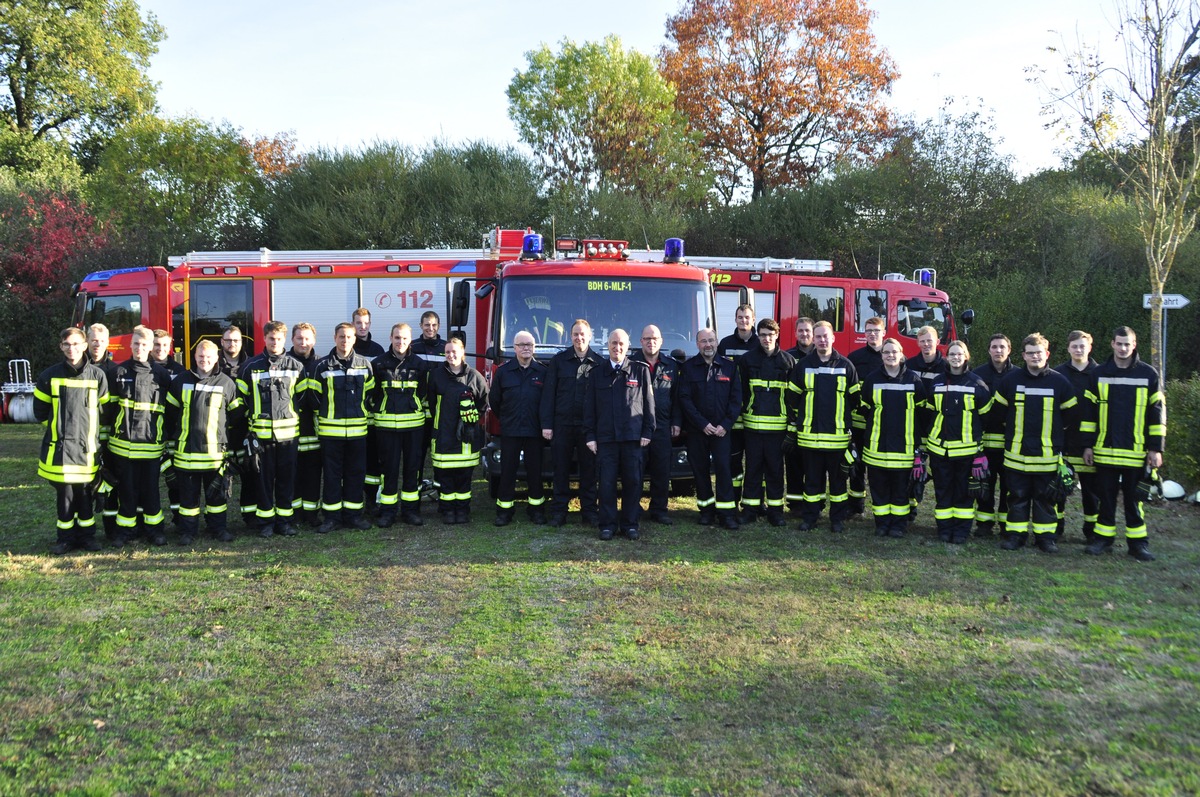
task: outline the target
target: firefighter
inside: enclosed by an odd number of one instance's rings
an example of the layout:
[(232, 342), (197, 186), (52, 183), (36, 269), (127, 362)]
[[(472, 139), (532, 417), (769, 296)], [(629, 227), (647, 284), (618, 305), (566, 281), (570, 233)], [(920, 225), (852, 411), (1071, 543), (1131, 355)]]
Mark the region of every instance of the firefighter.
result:
[[(1006, 413), (994, 406), (983, 418), (983, 445), (987, 463), (988, 478), (984, 496), (977, 498), (975, 516), (977, 536), (991, 537), (997, 521), (1003, 529), (1007, 518), (1008, 498), (1004, 462), (1004, 422)], [(1011, 343), (1009, 338), (1001, 333), (994, 333), (989, 340), (989, 361), (973, 371), (980, 377), (993, 395), (1001, 380), (1015, 368), (1011, 361)]]
[(845, 462), (851, 439), (852, 415), (857, 405), (860, 387), (857, 372), (851, 362), (833, 348), (833, 327), (828, 321), (819, 321), (814, 328), (815, 351), (794, 365), (788, 381), (789, 420), (787, 442), (801, 449), (805, 475), (804, 500), (799, 527), (802, 532), (815, 528), (824, 496), (828, 495), (831, 533), (842, 533), (849, 511)]
[(917, 341), (920, 351), (919, 356), (906, 363), (906, 367), (927, 383), (946, 372), (947, 364), (945, 359), (938, 350), (939, 333), (935, 327), (927, 325), (920, 328), (917, 333)]
[[(1091, 376), (1098, 363), (1091, 357), (1093, 337), (1083, 330), (1074, 330), (1068, 334), (1068, 351), (1070, 359), (1055, 369), (1070, 380), (1076, 398), (1080, 403), (1080, 411), (1077, 415), (1077, 422), (1067, 430), (1064, 458), (1072, 467), (1077, 477), (1084, 516), (1082, 530), (1086, 545), (1094, 542), (1094, 529), (1098, 518), (1099, 500), (1095, 485), (1095, 467), (1083, 460), (1083, 452), (1087, 445), (1087, 436), (1080, 427), (1080, 422), (1085, 422), (1086, 394), (1091, 382)], [(1065, 498), (1056, 505), (1057, 519), (1056, 538), (1062, 540), (1065, 528)]]
[[(759, 348), (756, 333), (754, 308), (747, 303), (737, 307), (735, 314), (735, 331), (718, 342), (717, 355), (737, 362), (739, 358), (750, 351)], [(740, 414), (731, 434), (731, 468), (736, 501), (741, 502), (744, 478), (745, 439), (742, 420)], [(747, 397), (743, 394), (743, 401)]]
[[(102, 324), (96, 323), (87, 328), (87, 341), (89, 361), (104, 372), (108, 385), (112, 384), (117, 365), (108, 349), (110, 334), (108, 328)], [(121, 535), (116, 522), (118, 511), (119, 501), (115, 485), (102, 479), (97, 482), (95, 490), (96, 507), (102, 516), (106, 540), (112, 543)], [(101, 457), (108, 457), (108, 441), (111, 431), (108, 413), (102, 410), (99, 437), (101, 444), (100, 453)], [(101, 471), (112, 473), (111, 466)]]
[(428, 401), (427, 377), (430, 366), (412, 350), (412, 329), (407, 323), (392, 326), (389, 350), (372, 363), (375, 383), (371, 404), (373, 409), (372, 420), (379, 444), (382, 471), (381, 508), (378, 524), (382, 529), (392, 526), (398, 514), (402, 522), (411, 526), (423, 526), (419, 503), (420, 471), (424, 456), (422, 448)]
[(117, 366), (108, 399), (109, 415), (113, 424), (108, 446), (114, 460), (113, 466), (118, 478), (118, 536), (113, 542), (114, 547), (122, 547), (129, 538), (137, 536), (139, 514), (149, 541), (155, 545), (165, 545), (167, 541), (162, 528), (163, 518), (159, 488), (160, 466), (164, 451), (163, 425), (165, 405), (170, 379), (165, 369), (149, 361), (155, 333), (147, 327), (137, 325), (131, 335), (131, 359)]
[(371, 360), (355, 351), (357, 326), (342, 322), (335, 327), (333, 349), (316, 363), (308, 380), (307, 404), (315, 409), (323, 463), (323, 522), (316, 532), (326, 534), (341, 526), (349, 529), (366, 530), (372, 526), (363, 516), (367, 454), (367, 432), (369, 424), (368, 396), (374, 385)]
[(439, 511), (446, 524), (464, 524), (469, 522), (472, 471), (479, 463), (483, 440), (480, 419), (488, 397), (488, 388), (481, 374), (465, 363), (465, 346), (459, 338), (452, 338), (446, 343), (444, 364), (432, 368), (429, 378), (429, 396), (434, 405), (435, 433), (432, 449), (436, 480), (439, 484)]
[(881, 348), (882, 366), (862, 380), (859, 392), (858, 412), (865, 420), (864, 446), (861, 457), (870, 470), (870, 484), (876, 536), (898, 538), (905, 536), (909, 520), (910, 482), (919, 455), (920, 435), (918, 410), (924, 407), (926, 393), (924, 384), (920, 377), (906, 367), (902, 346), (897, 339), (887, 338)]
[[(789, 447), (789, 451), (785, 454), (784, 462), (786, 489), (786, 501), (789, 511), (798, 515), (803, 504), (803, 469), (799, 449)], [(808, 317), (800, 317), (795, 323), (796, 344), (787, 351), (797, 362), (813, 351), (813, 338), (814, 320)], [(859, 504), (863, 503), (860, 497)]]
[(193, 353), (194, 363), (192, 370), (183, 370), (172, 380), (167, 397), (168, 439), (174, 441), (174, 464), (179, 492), (179, 544), (191, 545), (199, 531), (201, 496), (204, 496), (206, 527), (212, 536), (225, 543), (234, 539), (227, 525), (226, 483), (224, 475), (228, 420), (231, 414), (240, 411), (242, 404), (235, 382), (218, 368), (219, 348), (210, 340), (200, 340)]
[[(309, 523), (318, 528), (320, 524), (320, 513), (323, 463), (315, 410), (307, 403), (298, 409), (300, 418), (297, 448), (296, 484), (293, 505), (299, 501), (296, 517), (297, 523)], [(312, 324), (301, 322), (292, 327), (292, 347), (287, 354), (301, 363), (305, 370), (306, 385), (310, 386), (315, 367), (319, 359), (315, 351), (316, 331)]]
[(1005, 414), (1005, 437), (1004, 464), (1008, 480), (1008, 511), (1001, 549), (1015, 550), (1025, 545), (1031, 525), (1037, 547), (1046, 554), (1057, 553), (1055, 501), (1050, 492), (1061, 462), (1066, 430), (1073, 421), (1078, 403), (1068, 379), (1048, 367), (1049, 348), (1047, 340), (1039, 333), (1032, 333), (1022, 341), (1025, 367), (1015, 369), (1002, 379), (994, 394), (997, 410)]
[(788, 378), (796, 361), (777, 345), (779, 326), (773, 319), (764, 319), (757, 324), (759, 347), (743, 355), (737, 362), (742, 395), (742, 418), (745, 444), (745, 480), (743, 486), (741, 524), (754, 522), (764, 503), (764, 480), (766, 517), (772, 526), (785, 526), (783, 511), (785, 501), (783, 470), (783, 445), (787, 430), (786, 398)]
[[(882, 357), (881, 350), (887, 324), (883, 318), (876, 316), (867, 319), (864, 325), (865, 345), (851, 352), (847, 357), (854, 366), (860, 379), (864, 379), (882, 367)], [(854, 463), (848, 482), (849, 506), (849, 516), (862, 515), (865, 511), (866, 481), (863, 468)], [(866, 421), (859, 411), (852, 418), (852, 456), (860, 457), (865, 443)]]
[[(643, 449), (649, 446), (655, 430), (655, 412), (654, 395), (648, 365), (628, 358), (629, 338), (627, 332), (619, 328), (610, 333), (608, 341), (609, 358), (593, 368), (588, 380), (587, 395), (584, 405), (584, 433), (587, 447), (596, 457), (599, 486), (599, 536), (601, 540), (612, 540), (618, 526), (629, 540), (639, 539), (639, 518), (641, 511)], [(622, 485), (620, 512), (618, 516), (616, 481), (619, 477)]]
[(239, 327), (232, 324), (223, 331), (221, 339), (221, 353), (218, 363), (218, 367), (221, 371), (235, 380), (245, 364), (250, 358), (252, 354), (243, 348), (243, 336)]
[(641, 348), (632, 352), (629, 358), (648, 365), (655, 400), (656, 420), (654, 436), (644, 451), (643, 471), (648, 475), (650, 494), (648, 513), (653, 522), (664, 525), (673, 524), (668, 512), (672, 458), (672, 439), (679, 437), (681, 430), (681, 407), (675, 398), (680, 366), (674, 358), (661, 356), (662, 332), (656, 325), (648, 325), (642, 331)]
[(1100, 500), (1094, 540), (1085, 550), (1087, 554), (1100, 555), (1112, 549), (1116, 533), (1116, 501), (1119, 488), (1123, 499), (1128, 554), (1138, 561), (1152, 561), (1156, 558), (1148, 549), (1147, 532), (1137, 486), (1147, 470), (1161, 468), (1166, 432), (1166, 410), (1158, 373), (1138, 357), (1136, 333), (1126, 325), (1114, 330), (1111, 343), (1112, 357), (1092, 371), (1092, 382), (1087, 395), (1089, 420), (1084, 430), (1094, 436), (1094, 444), (1084, 450), (1085, 463), (1096, 466), (1095, 487)]
[[(281, 322), (269, 321), (263, 328), (264, 352), (244, 363), (238, 377), (238, 386), (248, 418), (247, 444), (256, 462), (254, 519), (261, 537), (268, 538), (277, 533), (284, 536), (294, 536), (297, 532), (293, 524), (299, 426), (299, 411), (308, 382), (303, 363), (285, 353), (287, 326)], [(243, 507), (244, 518), (247, 508)]]
[[(412, 351), (425, 362), (428, 370), (445, 362), (445, 350), (446, 340), (440, 336), (440, 316), (434, 310), (426, 310), (420, 317), (421, 335), (411, 342)], [(424, 484), (424, 462), (430, 451), (434, 433), (434, 422), (431, 412), (425, 421), (422, 444), (420, 482)]]
[(933, 379), (927, 401), (928, 448), (936, 496), (935, 518), (940, 541), (963, 545), (969, 536), (975, 514), (974, 501), (968, 490), (969, 480), (983, 471), (987, 461), (982, 448), (983, 420), (992, 407), (992, 395), (980, 377), (970, 370), (970, 353), (965, 341), (955, 341), (949, 344), (945, 357), (948, 365), (946, 374)]
[[(374, 516), (378, 510), (378, 499), (381, 480), (381, 465), (375, 428), (368, 426), (366, 437), (365, 468), (365, 510), (367, 515)], [(371, 311), (364, 307), (358, 307), (351, 316), (355, 333), (354, 352), (366, 358), (369, 363), (385, 352), (383, 346), (371, 338)]]
[[(217, 366), (221, 372), (232, 378), (237, 385), (239, 374), (251, 355), (243, 346), (244, 339), (239, 326), (230, 324), (222, 333), (220, 345), (221, 349)], [(249, 466), (243, 460), (243, 466), (238, 469), (239, 481), (239, 505), (244, 525), (248, 530), (257, 528), (259, 524), (256, 515), (256, 488), (257, 476), (249, 473)], [(245, 451), (244, 444), (248, 433), (246, 413), (242, 413), (240, 421), (235, 422), (229, 431), (229, 449), (238, 457)]]
[(39, 457), (38, 475), (52, 483), (56, 489), (57, 527), (56, 540), (49, 550), (57, 556), (78, 548), (96, 552), (102, 547), (95, 537), (95, 523), (92, 486), (100, 465), (100, 410), (108, 395), (108, 381), (103, 370), (91, 362), (88, 356), (88, 340), (79, 328), (70, 327), (60, 332), (60, 346), (65, 360), (41, 372), (35, 386), (33, 407), (35, 419), (46, 428)]
[(589, 374), (602, 361), (590, 347), (592, 332), (590, 324), (585, 319), (576, 319), (571, 328), (572, 347), (556, 354), (549, 362), (546, 382), (539, 411), (544, 439), (550, 441), (554, 476), (549, 526), (561, 527), (566, 521), (570, 491), (570, 476), (573, 461), (578, 467), (581, 522), (589, 527), (597, 522), (597, 492), (595, 456), (586, 445), (582, 430), (584, 402)]
[[(188, 370), (173, 358), (172, 335), (164, 329), (155, 329), (153, 346), (151, 353), (151, 361), (166, 370), (171, 380)], [(168, 502), (172, 515), (172, 523), (178, 525), (180, 501), (179, 487), (172, 457), (168, 452), (161, 462), (160, 471), (167, 488)]]
[(524, 463), (528, 488), (528, 511), (530, 520), (537, 524), (545, 524), (543, 468), (544, 441), (541, 434), (540, 409), (548, 371), (548, 367), (534, 358), (535, 340), (530, 332), (522, 330), (512, 338), (516, 357), (507, 361), (493, 373), (489, 400), (492, 411), (500, 422), (500, 468), (495, 526), (506, 526), (513, 520), (515, 508), (515, 487), (518, 469)]
[(795, 324), (796, 345), (786, 351), (797, 361), (811, 353), (814, 347), (813, 341), (814, 319), (807, 317), (799, 317)]
[[(687, 457), (693, 471), (700, 525), (712, 526), (717, 518), (725, 529), (738, 530), (737, 506), (734, 494), (730, 464), (731, 431), (741, 411), (741, 384), (734, 361), (717, 355), (717, 335), (712, 329), (700, 329), (697, 335), (698, 354), (685, 362), (680, 371), (679, 401), (686, 430)], [(715, 495), (709, 466), (715, 481)]]

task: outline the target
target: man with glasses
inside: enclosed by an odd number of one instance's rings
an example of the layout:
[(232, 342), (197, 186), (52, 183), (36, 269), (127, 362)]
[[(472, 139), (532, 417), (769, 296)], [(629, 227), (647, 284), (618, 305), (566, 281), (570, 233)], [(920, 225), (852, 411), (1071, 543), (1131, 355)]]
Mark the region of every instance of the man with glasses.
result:
[[(686, 442), (689, 462), (693, 471), (700, 525), (712, 526), (718, 517), (726, 530), (738, 530), (737, 509), (730, 464), (731, 431), (741, 411), (741, 386), (735, 362), (717, 354), (717, 339), (714, 331), (706, 328), (697, 333), (698, 354), (685, 362), (682, 368), (678, 398), (687, 432)], [(710, 473), (715, 477), (715, 495)]]
[(531, 332), (523, 330), (514, 336), (513, 344), (516, 356), (499, 367), (493, 374), (489, 402), (492, 410), (500, 422), (500, 471), (497, 494), (497, 514), (494, 522), (495, 526), (505, 526), (512, 522), (515, 512), (515, 488), (518, 468), (524, 463), (528, 488), (528, 510), (530, 521), (539, 525), (545, 523), (544, 505), (543, 456), (545, 445), (541, 432), (540, 409), (548, 368), (534, 358), (535, 342)]
[(672, 438), (680, 436), (681, 408), (674, 396), (679, 375), (679, 363), (672, 357), (661, 357), (662, 333), (656, 325), (648, 325), (643, 330), (641, 340), (642, 347), (630, 355), (631, 359), (645, 363), (650, 371), (655, 402), (656, 418), (655, 431), (650, 443), (644, 450), (645, 455), (644, 470), (648, 473), (650, 485), (649, 515), (652, 521), (664, 525), (672, 525), (668, 512), (672, 446)]
[[(220, 344), (221, 350), (217, 364), (218, 370), (236, 382), (243, 367), (250, 358), (250, 353), (243, 348), (243, 335), (238, 325), (231, 325), (223, 331)], [(256, 508), (257, 500), (256, 493), (257, 479), (254, 475), (245, 473), (248, 466), (244, 465), (239, 470), (239, 504), (244, 524), (247, 529), (257, 528)], [(229, 431), (229, 446), (231, 451), (239, 452), (243, 451), (248, 429), (248, 419), (243, 413), (238, 420), (234, 421)]]
[(787, 429), (787, 412), (785, 400), (789, 375), (796, 361), (778, 346), (779, 324), (772, 319), (762, 319), (757, 328), (759, 347), (742, 356), (738, 361), (742, 395), (742, 421), (745, 432), (746, 469), (743, 485), (741, 523), (754, 522), (764, 501), (764, 480), (766, 517), (772, 526), (785, 526), (784, 511), (783, 447)]

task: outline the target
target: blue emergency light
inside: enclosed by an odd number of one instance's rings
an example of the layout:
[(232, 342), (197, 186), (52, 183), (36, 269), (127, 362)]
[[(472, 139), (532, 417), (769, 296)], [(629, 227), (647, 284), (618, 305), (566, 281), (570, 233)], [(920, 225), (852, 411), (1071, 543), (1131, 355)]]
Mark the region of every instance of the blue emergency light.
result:
[(523, 244), (520, 259), (525, 260), (538, 260), (543, 259), (544, 255), (542, 235), (531, 233), (523, 236)]
[(682, 261), (684, 256), (684, 240), (680, 238), (670, 238), (665, 240), (663, 263), (678, 263)]
[(929, 269), (921, 269), (919, 272), (919, 284), (926, 286), (932, 286), (933, 272)]

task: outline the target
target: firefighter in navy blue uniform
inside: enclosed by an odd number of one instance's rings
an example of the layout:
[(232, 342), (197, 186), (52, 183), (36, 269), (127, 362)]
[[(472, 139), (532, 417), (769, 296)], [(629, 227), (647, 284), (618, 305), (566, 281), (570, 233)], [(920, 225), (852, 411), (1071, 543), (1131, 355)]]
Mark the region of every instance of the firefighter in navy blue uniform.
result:
[[(421, 314), (420, 322), (421, 334), (411, 342), (412, 352), (425, 362), (428, 370), (445, 362), (445, 341), (440, 335), (440, 317), (434, 310), (428, 310)], [(423, 479), (424, 463), (430, 452), (434, 431), (432, 412), (427, 415), (424, 428), (419, 479)]]
[[(108, 349), (110, 334), (106, 326), (96, 323), (87, 328), (87, 342), (89, 362), (104, 372), (107, 382), (111, 386), (117, 365)], [(116, 521), (118, 510), (118, 496), (114, 485), (101, 480), (95, 487), (96, 512), (102, 514), (105, 536), (111, 543), (120, 536)], [(106, 456), (108, 441), (111, 431), (108, 414), (102, 409), (99, 437), (101, 445), (101, 456)]]
[(927, 402), (927, 442), (936, 495), (935, 519), (940, 540), (954, 544), (963, 544), (969, 536), (975, 514), (974, 500), (968, 491), (968, 482), (975, 467), (982, 467), (986, 461), (982, 449), (983, 419), (992, 408), (992, 394), (979, 376), (969, 370), (970, 351), (963, 341), (953, 341), (948, 347), (946, 355), (948, 367), (947, 373), (933, 380)]
[(412, 329), (407, 323), (392, 326), (389, 350), (373, 361), (375, 387), (371, 398), (372, 422), (378, 438), (382, 471), (381, 508), (378, 526), (388, 528), (394, 523), (398, 513), (403, 524), (414, 526), (424, 525), (420, 513), (420, 473), (424, 457), (423, 444), (428, 402), (427, 376), (431, 366), (412, 351)]
[(429, 378), (429, 397), (434, 406), (435, 431), (432, 452), (436, 480), (439, 484), (439, 511), (447, 524), (464, 524), (469, 522), (472, 472), (480, 461), (480, 452), (483, 446), (483, 434), (480, 422), (488, 397), (488, 388), (482, 374), (465, 364), (464, 342), (452, 337), (446, 344), (446, 358), (444, 363), (432, 369)]
[(1014, 550), (1024, 545), (1031, 525), (1038, 548), (1046, 553), (1057, 553), (1057, 546), (1054, 535), (1057, 523), (1054, 501), (1047, 492), (1057, 473), (1065, 443), (1066, 430), (1074, 423), (1078, 402), (1067, 378), (1047, 367), (1049, 352), (1048, 341), (1038, 333), (1033, 333), (1023, 340), (1025, 367), (1015, 369), (1001, 381), (994, 394), (997, 410), (1005, 414), (1005, 465), (1008, 481), (1009, 498), (1007, 519), (1001, 547), (1006, 550)]
[(258, 464), (255, 480), (255, 520), (260, 536), (266, 538), (276, 533), (293, 537), (297, 532), (293, 525), (300, 410), (308, 384), (307, 372), (300, 361), (284, 353), (287, 328), (282, 322), (272, 321), (263, 326), (264, 352), (244, 363), (238, 377), (238, 389), (245, 405), (248, 428), (248, 442), (258, 450)]
[(228, 530), (224, 467), (228, 442), (227, 429), (230, 416), (240, 410), (242, 403), (235, 382), (217, 368), (218, 347), (209, 340), (201, 340), (194, 349), (194, 370), (184, 370), (173, 378), (167, 397), (168, 438), (175, 442), (173, 461), (179, 488), (179, 515), (180, 545), (190, 545), (198, 534), (201, 499), (203, 495), (207, 530), (220, 541), (230, 541), (234, 537)]
[[(750, 304), (738, 306), (735, 313), (735, 331), (718, 342), (717, 355), (734, 361), (735, 365), (741, 356), (758, 348), (754, 309)], [(736, 502), (741, 500), (744, 478), (744, 464), (745, 446), (744, 429), (740, 415), (731, 434), (731, 469)]]
[[(693, 471), (700, 525), (711, 526), (719, 517), (722, 527), (731, 530), (737, 530), (737, 505), (733, 488), (729, 454), (733, 426), (741, 412), (741, 382), (734, 361), (716, 354), (718, 340), (712, 329), (701, 329), (697, 334), (698, 354), (687, 360), (681, 367), (677, 399), (682, 411), (688, 459)], [(716, 483), (714, 495), (713, 476)]]
[(681, 407), (675, 397), (681, 365), (673, 357), (661, 356), (662, 332), (656, 325), (647, 325), (642, 332), (641, 348), (630, 352), (630, 359), (647, 364), (650, 371), (656, 411), (655, 432), (650, 444), (644, 448), (643, 472), (648, 476), (650, 493), (648, 513), (652, 521), (664, 525), (673, 524), (668, 512), (672, 458), (672, 439), (681, 435)]
[[(300, 417), (297, 450), (296, 485), (293, 505), (296, 509), (295, 520), (299, 523), (310, 523), (320, 526), (320, 508), (322, 496), (321, 482), (323, 463), (319, 438), (317, 434), (315, 410), (309, 401), (297, 410)], [(292, 348), (287, 351), (287, 355), (299, 361), (305, 368), (305, 385), (309, 384), (319, 358), (315, 352), (316, 332), (314, 325), (302, 322), (292, 326)]]
[[(171, 380), (188, 370), (172, 357), (172, 336), (164, 329), (155, 329), (153, 346), (151, 353), (151, 361), (166, 370)], [(160, 473), (167, 487), (168, 501), (172, 516), (172, 522), (178, 524), (180, 497), (177, 476), (174, 470), (173, 459), (168, 452), (160, 464)]]
[(118, 536), (112, 543), (118, 548), (138, 533), (139, 514), (148, 538), (153, 545), (166, 545), (159, 487), (160, 466), (164, 450), (164, 412), (170, 380), (166, 370), (150, 361), (154, 332), (143, 326), (134, 327), (130, 343), (132, 358), (116, 368), (108, 399), (108, 409), (113, 425), (108, 447), (114, 460), (113, 466), (118, 476)]
[[(789, 511), (798, 515), (803, 505), (803, 465), (799, 448), (790, 447), (784, 457), (786, 500)], [(808, 317), (797, 318), (795, 326), (796, 344), (786, 352), (797, 362), (812, 352), (815, 347), (813, 341), (814, 320)]]
[[(629, 336), (623, 329), (614, 329), (608, 340), (609, 357), (593, 368), (588, 379), (583, 428), (587, 447), (596, 456), (599, 485), (599, 535), (602, 540), (612, 540), (619, 522), (620, 530), (631, 540), (638, 540), (643, 480), (643, 449), (651, 443), (655, 429), (655, 402), (648, 365), (628, 358)], [(619, 477), (622, 483), (620, 512), (618, 516), (616, 482)]]
[[(988, 475), (987, 496), (976, 500), (976, 536), (991, 537), (996, 523), (1003, 529), (1007, 516), (1008, 500), (1004, 461), (1004, 425), (1006, 413), (994, 407), (983, 418), (983, 447), (987, 462)], [(989, 361), (972, 372), (980, 377), (993, 395), (1001, 380), (1015, 368), (1010, 359), (1011, 343), (1008, 337), (1001, 333), (994, 333), (989, 340)]]
[(933, 326), (925, 326), (918, 329), (917, 340), (920, 351), (919, 355), (906, 362), (907, 369), (914, 373), (927, 384), (937, 377), (945, 374), (948, 367), (945, 359), (938, 350), (938, 331)]
[[(240, 420), (232, 424), (229, 430), (229, 446), (232, 458), (244, 464), (235, 471), (239, 477), (239, 503), (241, 516), (247, 529), (253, 529), (257, 527), (255, 490), (258, 476), (251, 474), (247, 475), (244, 459), (241, 455), (248, 430), (246, 415), (243, 413)], [(251, 356), (250, 352), (243, 347), (243, 338), (240, 328), (235, 325), (231, 325), (222, 332), (217, 368), (237, 383), (240, 372)]]
[(584, 405), (589, 374), (602, 360), (590, 347), (593, 332), (587, 320), (577, 319), (571, 329), (572, 347), (558, 353), (547, 362), (548, 371), (539, 414), (543, 438), (550, 441), (554, 476), (549, 525), (559, 527), (565, 523), (570, 495), (570, 474), (573, 460), (578, 465), (581, 523), (594, 526), (597, 518), (597, 491), (595, 455), (587, 448), (582, 429)]
[(773, 526), (785, 526), (783, 513), (785, 498), (783, 466), (783, 446), (787, 431), (787, 414), (786, 399), (788, 379), (795, 363), (794, 359), (777, 345), (779, 325), (772, 319), (763, 319), (757, 326), (759, 347), (743, 355), (737, 362), (742, 394), (742, 419), (745, 445), (745, 479), (743, 484), (741, 524), (754, 522), (764, 503), (764, 480), (765, 484), (765, 507), (768, 520)]
[[(1083, 453), (1090, 440), (1081, 427), (1086, 421), (1086, 394), (1092, 383), (1091, 373), (1099, 364), (1091, 358), (1093, 339), (1089, 333), (1079, 330), (1075, 330), (1068, 334), (1068, 351), (1071, 359), (1054, 369), (1070, 381), (1075, 395), (1080, 404), (1075, 423), (1067, 430), (1064, 457), (1076, 473), (1084, 516), (1082, 530), (1086, 544), (1094, 542), (1094, 528), (1098, 518), (1099, 500), (1095, 485), (1095, 467), (1084, 460)], [(1057, 516), (1056, 537), (1061, 540), (1065, 529), (1065, 499), (1058, 502), (1056, 508)]]
[(497, 498), (496, 526), (507, 526), (513, 520), (515, 509), (515, 488), (518, 469), (524, 463), (528, 488), (528, 508), (530, 521), (539, 524), (545, 524), (543, 468), (544, 441), (541, 432), (540, 410), (548, 369), (534, 358), (535, 339), (531, 333), (523, 330), (514, 336), (513, 342), (516, 358), (507, 361), (493, 373), (489, 399), (490, 405), (500, 424), (500, 471)]
[[(881, 349), (887, 324), (882, 317), (873, 317), (866, 320), (864, 325), (865, 345), (851, 352), (847, 357), (854, 366), (860, 379), (864, 379), (882, 367)], [(866, 485), (864, 467), (855, 467), (848, 481), (849, 507), (849, 516), (860, 515), (865, 512)], [(852, 416), (852, 446), (854, 453), (860, 456), (865, 442), (866, 421), (859, 410)]]
[[(378, 511), (378, 500), (381, 482), (381, 464), (377, 438), (373, 427), (368, 427), (366, 436), (365, 471), (365, 506), (367, 514), (372, 516)], [(372, 339), (371, 330), (371, 314), (369, 309), (361, 307), (355, 310), (352, 316), (352, 320), (355, 332), (354, 352), (366, 358), (369, 363), (384, 353), (384, 347)]]
[(852, 363), (833, 348), (833, 328), (828, 321), (819, 321), (814, 328), (815, 351), (794, 366), (788, 380), (789, 446), (795, 443), (801, 450), (805, 471), (804, 501), (799, 527), (802, 532), (814, 528), (819, 517), (822, 499), (828, 497), (830, 504), (830, 526), (833, 533), (841, 533), (849, 513), (846, 472), (844, 468), (847, 451), (851, 441), (852, 416), (857, 406), (860, 387), (857, 373)]
[(899, 538), (906, 534), (910, 511), (910, 480), (921, 437), (919, 422), (925, 419), (917, 411), (925, 406), (926, 389), (922, 379), (906, 367), (902, 346), (898, 340), (890, 337), (884, 341), (881, 351), (883, 366), (860, 382), (859, 411), (866, 422), (863, 460), (870, 469), (870, 485), (874, 518), (877, 536)]
[(33, 408), (35, 420), (46, 428), (39, 456), (38, 475), (52, 483), (56, 489), (57, 527), (56, 542), (49, 548), (53, 554), (62, 554), (76, 548), (97, 552), (102, 547), (95, 537), (94, 503), (92, 485), (100, 465), (100, 445), (101, 411), (108, 394), (107, 379), (103, 371), (89, 361), (87, 340), (81, 330), (71, 326), (60, 333), (60, 349), (64, 355), (64, 361), (47, 369), (40, 374), (35, 386)]
[(1151, 561), (1155, 558), (1148, 550), (1147, 532), (1141, 502), (1136, 492), (1138, 482), (1144, 478), (1145, 470), (1161, 468), (1166, 434), (1166, 408), (1158, 373), (1152, 366), (1140, 361), (1136, 350), (1137, 338), (1132, 328), (1121, 326), (1114, 331), (1112, 341), (1113, 357), (1092, 371), (1092, 384), (1087, 393), (1087, 416), (1084, 432), (1094, 436), (1094, 443), (1084, 450), (1084, 459), (1096, 467), (1095, 484), (1100, 501), (1094, 540), (1084, 551), (1097, 556), (1111, 550), (1116, 534), (1116, 501), (1119, 490), (1123, 498), (1128, 554), (1139, 561)]

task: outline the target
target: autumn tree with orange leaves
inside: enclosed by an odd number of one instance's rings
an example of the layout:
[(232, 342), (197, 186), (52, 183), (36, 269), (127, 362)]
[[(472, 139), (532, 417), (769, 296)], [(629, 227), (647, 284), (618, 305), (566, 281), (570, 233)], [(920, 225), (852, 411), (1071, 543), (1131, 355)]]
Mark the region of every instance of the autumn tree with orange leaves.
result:
[(889, 133), (892, 121), (883, 101), (898, 73), (887, 52), (878, 47), (869, 26), (873, 16), (862, 0), (691, 0), (667, 24), (668, 45), (659, 53), (664, 76), (677, 87), (677, 107), (703, 135), (711, 165), (720, 177), (720, 189), (729, 202), (749, 185), (751, 201), (779, 187), (807, 185), (840, 159), (870, 156)]

